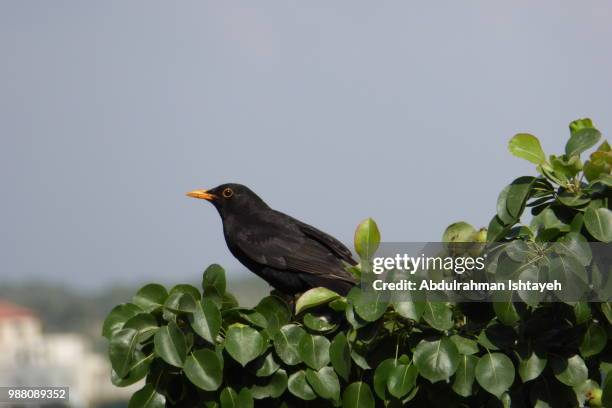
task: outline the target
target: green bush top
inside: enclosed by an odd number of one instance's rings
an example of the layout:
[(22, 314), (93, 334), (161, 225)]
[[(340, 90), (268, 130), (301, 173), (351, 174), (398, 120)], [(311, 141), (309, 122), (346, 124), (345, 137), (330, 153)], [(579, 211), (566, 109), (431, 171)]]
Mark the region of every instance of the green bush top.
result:
[[(586, 403), (592, 406), (612, 405), (612, 382), (607, 375), (612, 363), (612, 303), (541, 303), (537, 301), (488, 303), (443, 303), (373, 299), (355, 287), (346, 298), (324, 288), (310, 289), (293, 303), (274, 291), (253, 308), (243, 308), (227, 290), (224, 269), (212, 264), (204, 273), (201, 288), (182, 284), (169, 289), (157, 284), (146, 285), (137, 292), (132, 301), (115, 307), (104, 322), (103, 335), (108, 339), (113, 384), (124, 387), (146, 378), (145, 386), (133, 395), (129, 407), (248, 407), (256, 405), (285, 407), (334, 406), (368, 408), (377, 406), (454, 407), (574, 407)], [(538, 177), (519, 177), (500, 192), (495, 214), (487, 229), (477, 230), (465, 222), (452, 223), (443, 235), (444, 242), (489, 242), (490, 247), (501, 241), (519, 241), (537, 248), (538, 243), (556, 241), (572, 246), (588, 241), (612, 242), (612, 214), (609, 208), (612, 152), (604, 140), (583, 164), (580, 155), (600, 142), (601, 135), (588, 118), (570, 123), (570, 136), (563, 155), (546, 157), (536, 136), (518, 133), (509, 143), (510, 152), (537, 165)], [(368, 260), (378, 247), (380, 234), (374, 220), (366, 220), (356, 229), (355, 248), (362, 262), (351, 270), (354, 274), (368, 273)], [(607, 282), (594, 282), (596, 275), (586, 263), (581, 279), (604, 286)], [(550, 259), (539, 257), (531, 262), (538, 271), (550, 268)], [(498, 262), (511, 262), (513, 254), (501, 249), (496, 255)], [(529, 225), (520, 223), (526, 206), (534, 215)]]

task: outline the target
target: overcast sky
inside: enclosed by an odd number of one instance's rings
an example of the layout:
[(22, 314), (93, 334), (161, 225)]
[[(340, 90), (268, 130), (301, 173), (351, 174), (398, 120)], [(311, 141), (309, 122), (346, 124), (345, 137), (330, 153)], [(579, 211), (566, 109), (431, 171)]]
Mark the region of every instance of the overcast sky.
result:
[(385, 241), (437, 241), (448, 224), (461, 219), (483, 227), (494, 213), (497, 193), (516, 176), (535, 172), (530, 164), (510, 156), (506, 148), (509, 137), (524, 130), (538, 135), (547, 153), (561, 152), (568, 135), (567, 122), (588, 115), (605, 134), (612, 128), (612, 3), (607, 1), (456, 2), (200, 1), (50, 1), (0, 0), (0, 273), (3, 280), (43, 279), (71, 286), (95, 288), (110, 284), (154, 281), (177, 282), (196, 278), (207, 264), (217, 261), (228, 267), (233, 278), (245, 272), (227, 251), (218, 216), (210, 204), (187, 198), (184, 192), (232, 181), (247, 184), (273, 206), (350, 242), (357, 222), (370, 216), (377, 220)]

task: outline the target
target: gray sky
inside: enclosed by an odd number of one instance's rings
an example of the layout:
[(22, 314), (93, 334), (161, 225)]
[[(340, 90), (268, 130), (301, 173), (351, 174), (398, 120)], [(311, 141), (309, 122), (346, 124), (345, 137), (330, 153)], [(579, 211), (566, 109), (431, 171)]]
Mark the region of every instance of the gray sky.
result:
[(497, 193), (516, 176), (533, 173), (532, 165), (510, 156), (505, 145), (514, 132), (529, 131), (539, 136), (547, 153), (561, 152), (568, 134), (567, 123), (576, 117), (590, 116), (605, 134), (612, 126), (612, 2), (473, 2), (277, 2), (45, 1), (5, 0), (0, 2), (0, 273), (3, 279), (39, 278), (75, 286), (97, 287), (108, 284), (160, 280), (171, 283), (196, 278), (208, 263), (221, 262), (236, 276), (244, 273), (226, 249), (218, 216), (211, 205), (184, 197), (185, 191), (232, 181), (248, 184), (271, 205), (350, 242), (356, 223), (369, 216), (376, 218), (386, 241), (437, 241), (448, 223), (463, 219), (477, 226), (486, 225), (494, 212)]

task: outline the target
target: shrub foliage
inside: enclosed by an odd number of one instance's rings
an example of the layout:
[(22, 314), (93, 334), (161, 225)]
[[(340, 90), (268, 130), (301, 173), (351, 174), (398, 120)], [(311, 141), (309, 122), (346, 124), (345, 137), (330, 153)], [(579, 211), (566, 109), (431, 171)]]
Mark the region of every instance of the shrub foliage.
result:
[[(294, 304), (274, 291), (253, 308), (242, 308), (227, 290), (224, 269), (212, 264), (203, 274), (202, 288), (181, 284), (169, 289), (155, 283), (142, 287), (130, 302), (115, 307), (104, 322), (103, 335), (108, 339), (113, 383), (121, 387), (146, 379), (143, 387), (132, 396), (130, 407), (265, 407), (337, 406), (366, 408), (378, 406), (453, 407), (563, 407), (612, 405), (612, 382), (606, 375), (612, 366), (612, 303), (541, 303), (537, 301), (490, 303), (446, 303), (372, 300), (355, 287), (346, 298), (320, 287), (302, 294)], [(570, 136), (563, 155), (546, 157), (536, 136), (518, 133), (509, 143), (510, 152), (535, 164), (539, 175), (520, 177), (503, 189), (498, 198), (496, 212), (487, 229), (477, 230), (465, 222), (452, 224), (444, 234), (443, 241), (486, 241), (491, 244), (512, 240), (537, 249), (539, 243), (557, 241), (576, 249), (584, 241), (612, 242), (612, 214), (610, 204), (612, 152), (590, 120), (584, 119), (570, 123)], [(377, 247), (381, 237), (373, 220), (365, 220), (356, 231), (355, 246), (364, 266)], [(608, 283), (590, 269), (588, 260), (580, 273), (592, 289)], [(532, 259), (537, 269), (552, 268), (549, 258)], [(515, 252), (498, 251), (497, 262), (511, 261)], [(529, 223), (520, 223), (526, 207), (533, 216)], [(579, 156), (599, 143), (584, 163)], [(367, 273), (366, 268), (356, 267), (353, 273)]]

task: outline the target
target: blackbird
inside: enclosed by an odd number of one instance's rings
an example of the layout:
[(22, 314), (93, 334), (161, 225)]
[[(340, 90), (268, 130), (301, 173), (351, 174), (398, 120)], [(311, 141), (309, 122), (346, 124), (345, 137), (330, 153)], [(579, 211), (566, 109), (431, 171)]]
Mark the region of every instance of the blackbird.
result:
[(345, 270), (345, 266), (356, 264), (349, 249), (333, 237), (303, 222), (269, 207), (262, 199), (246, 186), (240, 184), (228, 183), (209, 190), (195, 190), (186, 194), (191, 197), (207, 200), (215, 206), (222, 220), (225, 239), (230, 252), (246, 267), (266, 281), (277, 290), (288, 295), (294, 295), (315, 287), (326, 287), (344, 296), (356, 283), (355, 277)]

